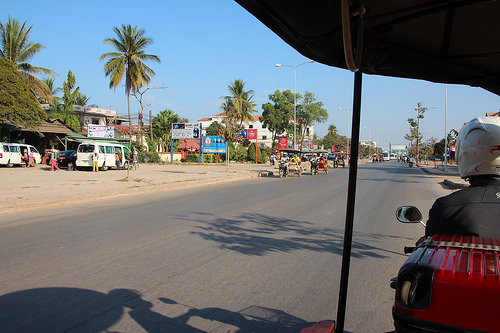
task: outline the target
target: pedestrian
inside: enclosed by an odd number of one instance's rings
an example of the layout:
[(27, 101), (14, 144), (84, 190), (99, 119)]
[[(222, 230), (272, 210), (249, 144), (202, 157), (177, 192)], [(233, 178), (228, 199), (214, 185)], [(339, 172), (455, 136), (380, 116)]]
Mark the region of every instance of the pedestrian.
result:
[(25, 164), (25, 167), (28, 167), (29, 159), (28, 154), (26, 148), (23, 152), (23, 154), (22, 158)]
[(121, 170), (121, 163), (120, 152), (118, 149), (115, 153), (116, 168), (117, 170)]
[(51, 156), (51, 171), (59, 170), (57, 163), (57, 153), (54, 151), (52, 151)]
[(132, 165), (135, 171), (137, 169), (138, 157), (138, 155), (136, 150), (134, 147), (133, 154), (133, 161), (132, 159), (133, 164)]
[(99, 154), (98, 156), (97, 150), (94, 150), (92, 154), (93, 170), (93, 172), (98, 172), (98, 160)]
[(28, 166), (31, 167), (35, 167), (34, 154), (34, 152), (32, 151), (30, 151), (29, 156)]

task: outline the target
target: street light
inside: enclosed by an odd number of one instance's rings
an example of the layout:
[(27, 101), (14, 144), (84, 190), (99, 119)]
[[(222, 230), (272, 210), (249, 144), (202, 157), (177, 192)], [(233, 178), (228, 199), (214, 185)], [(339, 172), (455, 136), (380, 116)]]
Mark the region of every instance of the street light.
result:
[(275, 64), (276, 67), (289, 67), (294, 69), (294, 129), (293, 146), (295, 150), (296, 148), (296, 71), (298, 67), (308, 63), (313, 63), (314, 61), (315, 60), (310, 60), (308, 61), (295, 66), (280, 64)]
[(343, 108), (339, 107), (338, 106), (338, 110), (348, 111), (347, 112), (347, 126), (346, 143), (346, 154), (349, 154), (349, 137), (348, 139), (349, 131), (349, 110), (344, 110)]

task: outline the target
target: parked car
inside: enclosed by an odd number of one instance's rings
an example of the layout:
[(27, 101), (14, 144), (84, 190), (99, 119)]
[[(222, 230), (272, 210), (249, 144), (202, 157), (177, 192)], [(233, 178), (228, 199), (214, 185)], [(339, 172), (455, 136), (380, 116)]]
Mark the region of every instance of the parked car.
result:
[(19, 145), (20, 144), (12, 143), (0, 143), (0, 165), (5, 165), (9, 167), (13, 166), (14, 165), (19, 165), (19, 166), (23, 164), (21, 156), (21, 151)]
[(57, 162), (59, 167), (62, 168), (66, 168), (69, 170), (75, 170), (76, 168), (77, 151), (75, 150), (69, 150), (65, 151), (61, 151), (57, 153)]
[(33, 146), (28, 144), (19, 144), (19, 145), (21, 153), (22, 155), (25, 149), (26, 150), (28, 155), (29, 156), (32, 151), (34, 158), (36, 164), (40, 164), (42, 160), (41, 157), (41, 156), (37, 149)]

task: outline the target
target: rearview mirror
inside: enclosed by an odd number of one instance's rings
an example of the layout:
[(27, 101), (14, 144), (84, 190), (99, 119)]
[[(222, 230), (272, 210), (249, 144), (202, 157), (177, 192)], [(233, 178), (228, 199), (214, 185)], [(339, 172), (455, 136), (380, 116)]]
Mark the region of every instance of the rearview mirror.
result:
[(417, 207), (411, 206), (403, 206), (398, 208), (396, 212), (396, 216), (398, 220), (399, 221), (403, 223), (421, 223), (423, 218), (421, 213)]

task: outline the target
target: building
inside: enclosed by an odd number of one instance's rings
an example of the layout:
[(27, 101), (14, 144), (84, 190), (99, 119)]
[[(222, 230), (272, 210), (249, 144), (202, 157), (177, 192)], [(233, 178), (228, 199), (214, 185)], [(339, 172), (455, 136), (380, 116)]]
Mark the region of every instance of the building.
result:
[[(272, 142), (272, 132), (268, 129), (265, 126), (260, 120), (261, 115), (252, 115), (254, 121), (250, 121), (247, 123), (243, 123), (244, 129), (257, 129), (257, 140), (259, 144), (263, 144), (271, 148)], [(197, 121), (202, 124), (202, 131), (203, 135), (206, 135), (206, 129), (214, 122), (222, 123), (225, 117), (225, 113), (223, 112), (213, 116), (209, 118), (202, 118)], [(311, 140), (313, 136), (314, 132), (314, 125), (306, 129), (306, 135), (304, 140)], [(289, 120), (293, 123), (293, 118)]]
[(73, 108), (75, 112), (79, 115), (80, 120), (85, 128), (86, 128), (88, 124), (101, 125), (120, 125), (124, 122), (128, 122), (128, 118), (125, 118), (118, 115), (116, 110), (99, 108), (96, 105), (84, 106), (75, 105)]
[[(78, 105), (74, 105), (73, 109), (78, 116), (80, 121), (86, 130), (88, 124), (99, 125), (120, 125), (124, 122), (128, 122), (128, 118), (123, 117), (119, 116), (116, 110), (99, 108), (97, 105), (83, 106)], [(42, 104), (42, 106), (46, 112), (50, 110), (50, 104)]]

